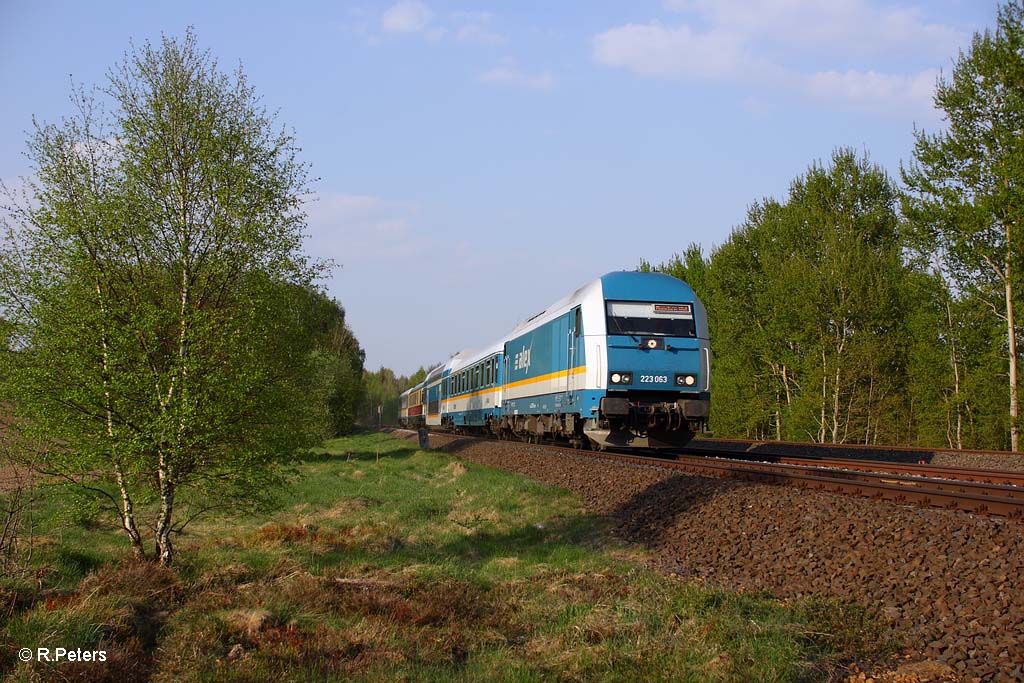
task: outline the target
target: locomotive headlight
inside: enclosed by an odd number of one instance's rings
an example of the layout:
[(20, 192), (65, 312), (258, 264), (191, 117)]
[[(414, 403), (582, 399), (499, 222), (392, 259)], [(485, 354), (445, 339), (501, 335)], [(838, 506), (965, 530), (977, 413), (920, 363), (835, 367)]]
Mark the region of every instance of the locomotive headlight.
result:
[(632, 376), (630, 372), (612, 372), (609, 377), (610, 383), (613, 384), (630, 384), (632, 381)]
[(696, 383), (696, 376), (691, 374), (675, 374), (675, 384), (678, 386), (694, 386)]
[(616, 384), (621, 382), (621, 375), (618, 373), (613, 373), (611, 376), (611, 381)]

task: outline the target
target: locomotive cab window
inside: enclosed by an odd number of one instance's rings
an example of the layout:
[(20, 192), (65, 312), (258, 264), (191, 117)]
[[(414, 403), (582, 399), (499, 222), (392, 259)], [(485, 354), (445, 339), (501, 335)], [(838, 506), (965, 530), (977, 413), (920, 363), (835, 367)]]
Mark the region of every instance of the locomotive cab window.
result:
[(681, 337), (696, 337), (696, 332), (692, 303), (667, 303), (616, 301), (607, 301), (606, 306), (607, 335), (647, 335)]

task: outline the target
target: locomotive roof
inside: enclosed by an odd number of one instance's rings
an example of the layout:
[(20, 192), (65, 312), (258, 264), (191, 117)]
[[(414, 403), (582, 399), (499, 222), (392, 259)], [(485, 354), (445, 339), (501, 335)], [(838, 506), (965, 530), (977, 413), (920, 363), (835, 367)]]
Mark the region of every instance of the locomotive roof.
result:
[(554, 318), (583, 299), (588, 295), (600, 294), (602, 278), (599, 278), (583, 285), (570, 294), (560, 299), (518, 325), (504, 337), (510, 339), (516, 336), (521, 332)]
[(653, 272), (619, 271), (606, 274), (600, 278), (605, 299), (610, 300), (622, 299), (629, 300), (663, 301), (670, 302), (678, 300), (682, 302), (691, 300), (696, 296), (688, 284), (668, 274)]
[(549, 321), (582, 302), (587, 296), (597, 296), (603, 299), (681, 301), (693, 300), (695, 296), (690, 286), (675, 277), (662, 273), (630, 271), (613, 271), (587, 283), (520, 324), (504, 338), (508, 339), (516, 336), (521, 332)]

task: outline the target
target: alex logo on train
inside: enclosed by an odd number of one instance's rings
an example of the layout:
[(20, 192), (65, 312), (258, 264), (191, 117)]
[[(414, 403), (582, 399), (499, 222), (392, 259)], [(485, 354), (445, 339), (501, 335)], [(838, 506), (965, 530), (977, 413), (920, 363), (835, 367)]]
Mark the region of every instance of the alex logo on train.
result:
[(524, 370), (528, 375), (531, 362), (531, 356), (532, 346), (528, 348), (524, 346), (521, 351), (514, 354), (514, 362), (513, 366), (515, 370)]

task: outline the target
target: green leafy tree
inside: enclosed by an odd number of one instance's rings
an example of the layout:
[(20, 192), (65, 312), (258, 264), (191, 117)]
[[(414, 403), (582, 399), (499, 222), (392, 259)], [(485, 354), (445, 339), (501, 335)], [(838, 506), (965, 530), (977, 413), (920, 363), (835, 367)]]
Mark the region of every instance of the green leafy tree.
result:
[(975, 34), (970, 49), (958, 57), (951, 78), (938, 80), (935, 102), (948, 120), (948, 131), (934, 134), (916, 131), (915, 158), (901, 173), (908, 190), (903, 203), (918, 248), (938, 253), (959, 289), (987, 308), (1004, 325), (1011, 450), (1019, 451), (1018, 340), (1015, 306), (1020, 291), (1024, 253), (1024, 106), (1024, 7), (1016, 0), (1000, 7), (996, 31)]
[(751, 205), (746, 220), (706, 261), (694, 247), (657, 269), (691, 280), (708, 309), (715, 364), (712, 380), (715, 408), (711, 421), (715, 432), (759, 438), (791, 438), (838, 442), (874, 442), (898, 433), (897, 406), (904, 391), (906, 332), (903, 327), (901, 283), (906, 271), (900, 258), (894, 186), (882, 170), (849, 150), (836, 150), (827, 166), (815, 165), (792, 183), (786, 202), (769, 199)]
[(308, 402), (311, 414), (319, 412), (317, 426), (313, 427), (314, 432), (326, 439), (351, 432), (355, 422), (357, 409), (363, 398), (363, 365), (365, 354), (345, 320), (345, 312), (340, 303), (313, 289), (301, 288), (296, 293), (297, 305), (308, 318), (306, 322), (313, 337), (311, 356), (313, 370)]
[[(884, 399), (891, 395), (900, 378), (897, 346), (900, 342), (900, 294), (903, 269), (898, 241), (895, 186), (883, 171), (849, 149), (836, 151), (828, 168), (813, 166), (806, 175), (793, 182), (785, 213), (790, 235), (797, 235), (797, 252), (775, 263), (780, 273), (796, 273), (797, 283), (785, 289), (785, 300), (777, 303), (796, 311), (799, 317), (795, 337), (813, 348), (814, 364), (808, 364), (804, 387), (815, 386), (814, 410), (818, 441), (845, 442), (858, 433), (857, 440), (869, 441), (883, 416)], [(803, 396), (810, 403), (811, 391), (806, 391)]]
[[(380, 422), (386, 425), (398, 425), (400, 406), (399, 400), (400, 394), (410, 387), (423, 381), (428, 373), (427, 368), (421, 367), (410, 376), (398, 376), (389, 368), (381, 367), (377, 372), (364, 371), (364, 391), (362, 404), (359, 413), (359, 421), (364, 425), (375, 426)], [(378, 405), (381, 411), (378, 416)]]
[[(285, 283), (307, 288), (317, 271), (300, 252), (304, 222), (301, 206), (307, 175), (291, 135), (276, 129), (241, 72), (225, 76), (189, 31), (181, 41), (171, 38), (130, 51), (99, 95), (72, 94), (78, 113), (59, 124), (37, 125), (27, 151), (35, 166), (30, 202), (13, 205), (0, 257), (1, 314), (13, 324), (13, 353), (2, 354), (8, 398), (39, 433), (58, 441), (47, 464), (51, 471), (88, 487), (111, 502), (138, 558), (146, 555), (144, 530), (150, 529), (157, 559), (165, 564), (173, 561), (172, 535), (201, 512), (264, 501), (277, 464), (311, 439), (303, 408), (310, 372), (311, 332)], [(112, 103), (108, 113), (97, 101)]]

